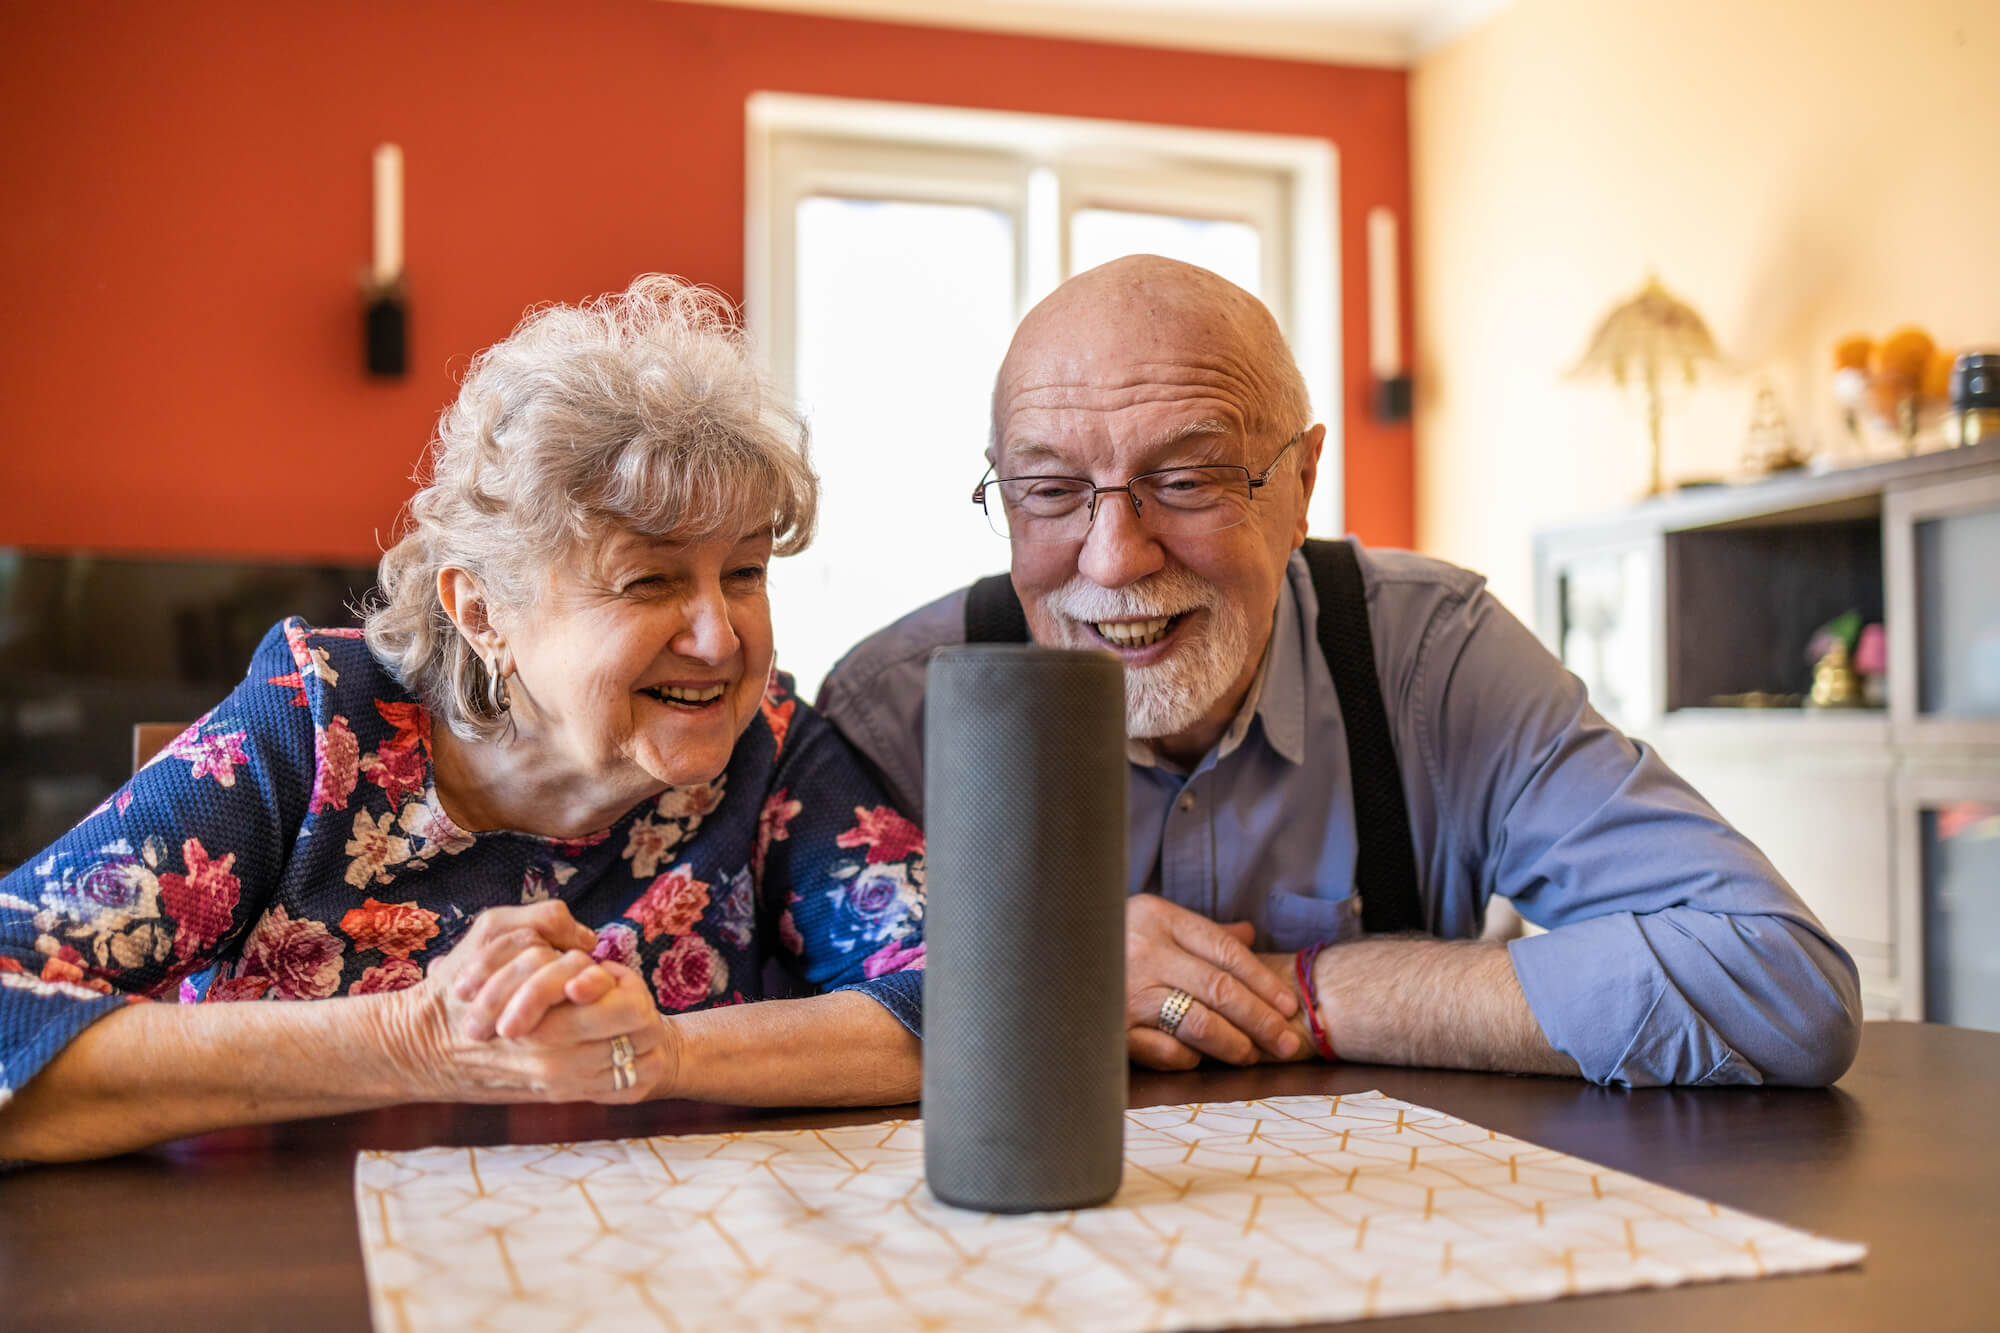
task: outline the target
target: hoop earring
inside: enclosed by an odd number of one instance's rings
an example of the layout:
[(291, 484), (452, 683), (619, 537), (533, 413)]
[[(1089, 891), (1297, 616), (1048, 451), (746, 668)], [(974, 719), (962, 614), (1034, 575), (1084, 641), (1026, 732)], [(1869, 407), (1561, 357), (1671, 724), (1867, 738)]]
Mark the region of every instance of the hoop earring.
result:
[(497, 715), (507, 713), (511, 707), (511, 700), (504, 677), (500, 671), (500, 656), (496, 653), (491, 662), (485, 663), (489, 679), (489, 703), (492, 711)]

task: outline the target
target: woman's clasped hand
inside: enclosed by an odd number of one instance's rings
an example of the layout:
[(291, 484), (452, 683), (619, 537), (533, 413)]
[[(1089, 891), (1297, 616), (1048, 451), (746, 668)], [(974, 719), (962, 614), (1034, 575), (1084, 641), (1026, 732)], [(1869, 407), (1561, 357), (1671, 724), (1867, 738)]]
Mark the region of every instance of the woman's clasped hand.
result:
[[(409, 1004), (396, 1026), (404, 1033), (413, 1087), (432, 1085), (428, 1100), (465, 1102), (566, 1101), (630, 1103), (668, 1094), (677, 1069), (677, 1037), (640, 975), (618, 961), (593, 959), (597, 935), (576, 922), (562, 902), (550, 900), (529, 906), (494, 908), (480, 914), (457, 947), (431, 967), (422, 984), (399, 993)], [(613, 1041), (622, 1037), (629, 1042), (636, 1078), (623, 1088), (614, 1077)]]

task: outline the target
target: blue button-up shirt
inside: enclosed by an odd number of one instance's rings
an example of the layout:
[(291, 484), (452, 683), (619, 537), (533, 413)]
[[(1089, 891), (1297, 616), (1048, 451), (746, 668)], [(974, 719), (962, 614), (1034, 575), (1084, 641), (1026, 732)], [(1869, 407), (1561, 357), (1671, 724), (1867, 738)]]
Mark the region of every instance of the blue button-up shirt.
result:
[[(1359, 550), (1378, 670), (1411, 819), (1426, 927), (1439, 938), (1477, 937), (1494, 893), (1546, 931), (1509, 944), (1515, 972), (1544, 1035), (1594, 1082), (1623, 1084), (1829, 1083), (1850, 1064), (1858, 1040), (1859, 986), (1853, 962), (1764, 857), (1645, 745), (1617, 731), (1588, 704), (1584, 688), (1469, 571), (1407, 552)], [(1319, 603), (1302, 557), (1294, 553), (1279, 597), (1265, 663), (1245, 707), (1219, 743), (1188, 773), (1158, 762), (1141, 742), (1131, 746), (1130, 891), (1152, 891), (1219, 922), (1252, 921), (1260, 949), (1292, 950), (1361, 933), (1353, 876), (1357, 845), (1344, 721), (1315, 630)], [(963, 638), (963, 590), (922, 608), (858, 645), (827, 679), (818, 705), (878, 769), (901, 806), (922, 818), (923, 689), (930, 654)]]

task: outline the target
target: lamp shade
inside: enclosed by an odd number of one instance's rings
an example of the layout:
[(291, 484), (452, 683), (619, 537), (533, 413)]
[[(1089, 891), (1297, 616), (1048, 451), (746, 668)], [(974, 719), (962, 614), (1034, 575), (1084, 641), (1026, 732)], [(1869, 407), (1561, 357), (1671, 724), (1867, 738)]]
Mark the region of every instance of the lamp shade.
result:
[(1607, 313), (1600, 322), (1581, 361), (1572, 369), (1571, 378), (1609, 378), (1622, 388), (1635, 380), (1644, 393), (1650, 451), (1649, 495), (1665, 490), (1661, 441), (1662, 392), (1663, 376), (1674, 375), (1684, 383), (1694, 383), (1697, 366), (1723, 360), (1704, 321), (1688, 304), (1673, 295), (1652, 275), (1642, 290)]
[(1703, 319), (1692, 307), (1668, 291), (1655, 277), (1650, 276), (1641, 292), (1613, 308), (1602, 318), (1573, 374), (1579, 377), (1609, 377), (1622, 386), (1636, 373), (1643, 378), (1650, 363), (1656, 369), (1676, 368), (1691, 381), (1697, 365), (1721, 361), (1722, 357)]

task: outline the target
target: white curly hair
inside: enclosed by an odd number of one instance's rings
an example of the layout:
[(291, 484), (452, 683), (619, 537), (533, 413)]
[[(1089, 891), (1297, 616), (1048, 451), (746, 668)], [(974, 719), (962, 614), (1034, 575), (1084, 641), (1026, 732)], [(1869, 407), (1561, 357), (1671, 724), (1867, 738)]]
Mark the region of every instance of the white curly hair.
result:
[(556, 563), (584, 556), (620, 529), (690, 541), (770, 527), (777, 555), (793, 554), (809, 544), (817, 516), (817, 481), (808, 461), (808, 432), (802, 418), (754, 366), (734, 310), (724, 296), (670, 276), (650, 274), (615, 293), (575, 306), (553, 304), (530, 310), (509, 336), (472, 359), (455, 401), (443, 410), (394, 544), (380, 560), (377, 590), (365, 614), (365, 637), (374, 657), (456, 734), (468, 740), (493, 739), (505, 731), (505, 715), (491, 708), (487, 668), (438, 601), (438, 573), (449, 566), (469, 571), (495, 605), (530, 606)]

